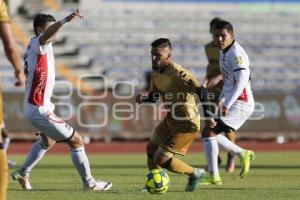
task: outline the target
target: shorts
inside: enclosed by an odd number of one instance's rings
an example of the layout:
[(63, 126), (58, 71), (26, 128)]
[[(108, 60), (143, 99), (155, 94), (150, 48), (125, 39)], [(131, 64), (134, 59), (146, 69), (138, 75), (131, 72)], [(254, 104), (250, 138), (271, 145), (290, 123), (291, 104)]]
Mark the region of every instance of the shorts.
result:
[(52, 112), (44, 112), (46, 113), (41, 112), (38, 106), (36, 106), (25, 104), (25, 115), (31, 124), (44, 134), (54, 140), (58, 142), (62, 142), (67, 141), (72, 138), (75, 132), (75, 130), (62, 119), (58, 117)]
[(185, 155), (187, 152), (190, 146), (196, 137), (198, 136), (200, 128), (200, 118), (199, 120), (199, 124), (196, 123), (196, 124), (190, 121), (183, 121), (175, 123), (171, 120), (167, 118), (165, 118), (156, 128), (154, 133), (151, 138), (151, 142), (152, 142), (165, 149), (175, 154)]
[(237, 131), (246, 121), (252, 114), (254, 111), (254, 102), (253, 98), (248, 100), (250, 101), (249, 102), (245, 102), (238, 100), (232, 105), (226, 115), (227, 116), (221, 116), (220, 119), (225, 124), (230, 127), (234, 130)]

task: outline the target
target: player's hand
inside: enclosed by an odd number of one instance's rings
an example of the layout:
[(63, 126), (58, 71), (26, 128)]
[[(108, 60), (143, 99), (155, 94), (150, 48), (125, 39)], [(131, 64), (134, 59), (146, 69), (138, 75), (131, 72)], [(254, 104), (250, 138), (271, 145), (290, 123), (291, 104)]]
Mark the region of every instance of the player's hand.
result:
[(207, 79), (206, 88), (209, 89), (210, 89), (214, 87), (223, 79), (222, 76), (223, 75), (219, 75), (215, 77), (208, 80)]
[(25, 78), (24, 72), (23, 74), (21, 71), (15, 71), (15, 75), (16, 81), (14, 85), (17, 87), (21, 87), (24, 86)]
[(218, 110), (219, 116), (226, 116), (226, 115), (228, 112), (228, 108), (225, 106), (224, 105), (223, 101), (219, 101), (218, 106)]
[(83, 16), (80, 12), (78, 8), (77, 10), (73, 12), (65, 18), (66, 23), (67, 22), (70, 22), (71, 21), (75, 18), (83, 19)]
[(136, 103), (140, 104), (144, 102), (145, 96), (146, 95), (140, 94), (136, 96)]
[(217, 122), (212, 118), (208, 120), (206, 120), (206, 124), (211, 128), (214, 128), (217, 124)]

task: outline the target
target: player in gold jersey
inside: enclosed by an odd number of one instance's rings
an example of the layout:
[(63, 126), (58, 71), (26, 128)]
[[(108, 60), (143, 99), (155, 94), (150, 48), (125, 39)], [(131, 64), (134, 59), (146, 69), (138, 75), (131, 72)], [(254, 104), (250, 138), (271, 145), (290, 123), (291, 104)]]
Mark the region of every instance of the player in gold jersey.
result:
[[(204, 176), (204, 170), (192, 167), (174, 156), (176, 154), (185, 155), (194, 139), (197, 137), (200, 129), (200, 117), (196, 103), (195, 94), (199, 96), (201, 102), (209, 102), (206, 90), (194, 77), (190, 72), (172, 61), (172, 47), (169, 39), (161, 38), (156, 40), (151, 44), (152, 48), (151, 52), (153, 73), (152, 73), (150, 93), (145, 96), (139, 94), (136, 98), (137, 103), (154, 103), (161, 99), (167, 111), (165, 119), (156, 127), (155, 132), (147, 146), (148, 166), (149, 170), (156, 168), (164, 168), (174, 173), (185, 174), (189, 176), (189, 180), (186, 187), (185, 191), (193, 191), (197, 184)], [(208, 111), (211, 107), (203, 105), (204, 111), (207, 121), (207, 125), (211, 127), (215, 126), (215, 121), (210, 116)]]
[[(219, 63), (219, 50), (213, 40), (205, 45), (205, 51), (208, 62), (205, 81), (204, 85), (207, 89), (210, 95), (209, 95), (211, 103), (212, 101), (217, 107), (219, 99), (223, 86), (223, 78), (220, 70)], [(230, 173), (234, 171), (235, 167), (234, 156), (232, 153), (228, 153), (226, 168), (225, 166), (226, 171)], [(231, 130), (225, 131), (225, 135), (231, 142), (235, 143), (235, 132)], [(212, 30), (215, 25), (216, 24), (221, 21), (223, 21), (223, 19), (216, 17), (210, 21), (210, 32), (212, 35)], [(218, 158), (218, 162), (221, 163), (221, 160), (219, 156)]]
[[(12, 65), (15, 70), (15, 77), (17, 80), (14, 86), (23, 86), (25, 78), (23, 72), (22, 74), (21, 68), (20, 55), (15, 41), (13, 37), (9, 21), (11, 20), (8, 14), (8, 10), (4, 0), (0, 0), (0, 37), (3, 43), (4, 49), (6, 56)], [(6, 200), (6, 193), (8, 181), (7, 178), (8, 172), (6, 152), (4, 150), (2, 137), (0, 134), (0, 200)], [(0, 87), (0, 132), (4, 125), (3, 116), (3, 105), (1, 91)]]

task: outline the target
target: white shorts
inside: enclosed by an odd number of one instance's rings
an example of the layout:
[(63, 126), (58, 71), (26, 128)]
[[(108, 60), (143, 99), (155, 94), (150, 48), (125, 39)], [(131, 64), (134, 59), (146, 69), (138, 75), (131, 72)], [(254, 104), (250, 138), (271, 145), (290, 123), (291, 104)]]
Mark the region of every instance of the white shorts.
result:
[(30, 123), (45, 135), (58, 142), (66, 141), (73, 137), (75, 130), (62, 119), (58, 117), (51, 111), (49, 111), (45, 112), (44, 110), (40, 109), (36, 106), (26, 104), (24, 107), (25, 114)]
[(227, 116), (221, 116), (220, 118), (225, 124), (229, 126), (235, 130), (238, 130), (246, 121), (252, 114), (254, 111), (254, 102), (253, 98), (246, 102), (238, 100), (234, 102), (234, 103), (230, 108), (226, 115)]

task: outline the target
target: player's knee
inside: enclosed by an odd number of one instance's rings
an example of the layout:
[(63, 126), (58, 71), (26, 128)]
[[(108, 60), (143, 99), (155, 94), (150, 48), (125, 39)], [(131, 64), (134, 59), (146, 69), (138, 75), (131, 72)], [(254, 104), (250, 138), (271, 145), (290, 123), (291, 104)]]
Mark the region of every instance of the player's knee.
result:
[(70, 145), (71, 148), (78, 148), (83, 146), (83, 142), (82, 137), (78, 134), (80, 133), (76, 132), (75, 133), (72, 138), (68, 141), (66, 143)]
[(215, 134), (212, 128), (211, 128), (207, 126), (205, 126), (201, 134), (203, 139), (209, 137), (215, 136)]
[(41, 143), (43, 144), (41, 144), (44, 149), (50, 149), (56, 142), (56, 141), (43, 134), (41, 134)]

